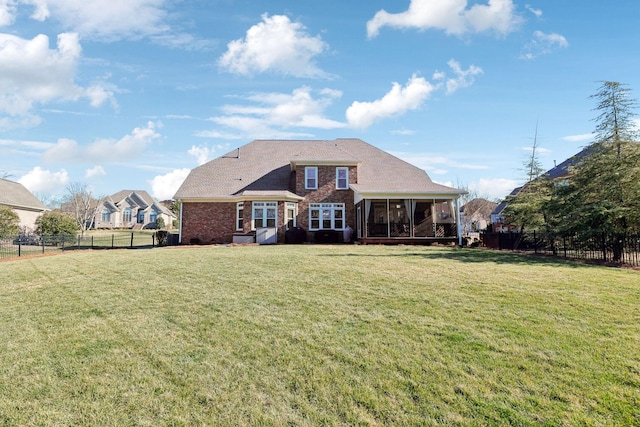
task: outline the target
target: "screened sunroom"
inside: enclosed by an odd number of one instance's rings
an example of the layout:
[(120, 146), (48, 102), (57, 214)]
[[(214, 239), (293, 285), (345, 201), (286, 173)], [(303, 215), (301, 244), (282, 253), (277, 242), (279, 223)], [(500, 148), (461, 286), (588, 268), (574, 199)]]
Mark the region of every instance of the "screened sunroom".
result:
[(412, 243), (422, 240), (426, 243), (430, 241), (455, 242), (459, 239), (458, 221), (459, 213), (456, 199), (433, 198), (381, 198), (363, 199), (356, 204), (356, 216), (357, 220), (356, 229), (357, 237), (364, 243), (401, 243), (405, 241)]

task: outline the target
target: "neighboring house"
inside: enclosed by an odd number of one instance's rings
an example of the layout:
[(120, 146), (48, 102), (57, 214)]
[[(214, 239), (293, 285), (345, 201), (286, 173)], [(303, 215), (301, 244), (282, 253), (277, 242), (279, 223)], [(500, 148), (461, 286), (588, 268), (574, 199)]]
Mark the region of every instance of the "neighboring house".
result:
[(22, 184), (5, 179), (0, 178), (0, 205), (6, 206), (12, 209), (19, 216), (19, 226), (29, 232), (35, 229), (35, 222), (37, 218), (47, 210), (46, 206), (27, 189)]
[[(514, 226), (507, 223), (505, 218), (503, 212), (507, 205), (507, 198), (500, 203), (496, 207), (490, 214), (490, 221), (492, 225), (492, 232), (508, 232), (517, 230), (517, 227)], [(517, 187), (513, 190), (512, 190), (508, 197), (515, 196), (521, 191), (522, 187)]]
[(173, 220), (177, 219), (175, 214), (168, 209), (162, 204), (149, 195), (146, 191), (136, 190), (124, 190), (107, 197), (103, 200), (101, 205), (96, 211), (94, 222), (94, 228), (132, 228), (136, 229), (149, 228), (156, 228), (156, 223), (158, 218), (162, 217), (166, 226), (171, 227)]
[(460, 209), (460, 221), (462, 225), (463, 233), (477, 232), (485, 230), (491, 222), (491, 214), (498, 205), (498, 204), (483, 198), (475, 198), (464, 204)]
[(349, 225), (354, 231), (353, 237), (364, 243), (425, 243), (437, 241), (459, 241), (457, 214), (457, 200), (464, 191), (434, 183), (425, 171), (358, 139), (337, 139), (332, 141), (320, 140), (256, 140), (192, 170), (175, 195), (175, 199), (181, 203), (180, 243), (225, 243), (255, 240), (259, 243), (310, 241), (342, 241), (343, 232)]
[[(552, 168), (541, 175), (541, 178), (550, 179), (554, 181), (555, 185), (563, 185), (571, 175), (571, 168), (575, 166), (588, 154), (592, 147), (586, 147), (578, 153)], [(517, 227), (506, 223), (503, 213), (508, 201), (508, 197), (498, 205), (491, 214), (492, 232), (503, 232), (516, 231)], [(516, 196), (525, 186), (521, 186), (514, 189), (508, 196)]]

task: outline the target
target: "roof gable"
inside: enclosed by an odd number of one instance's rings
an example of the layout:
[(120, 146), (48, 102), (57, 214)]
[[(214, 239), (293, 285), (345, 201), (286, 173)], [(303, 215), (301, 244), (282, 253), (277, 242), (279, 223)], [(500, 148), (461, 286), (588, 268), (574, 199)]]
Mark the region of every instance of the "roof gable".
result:
[(23, 208), (43, 211), (47, 209), (45, 205), (37, 198), (25, 187), (20, 183), (0, 178), (0, 204), (18, 208)]

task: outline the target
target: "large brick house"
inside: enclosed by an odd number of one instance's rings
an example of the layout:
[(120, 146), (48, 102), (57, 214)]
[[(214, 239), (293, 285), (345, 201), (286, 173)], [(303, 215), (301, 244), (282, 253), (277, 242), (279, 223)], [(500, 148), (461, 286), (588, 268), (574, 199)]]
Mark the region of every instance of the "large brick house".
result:
[(341, 240), (347, 226), (354, 230), (353, 237), (364, 243), (425, 243), (437, 241), (459, 241), (457, 200), (464, 191), (434, 183), (424, 171), (358, 139), (338, 139), (332, 140), (256, 140), (192, 170), (174, 197), (181, 203), (180, 226), (180, 243), (229, 243), (235, 241), (255, 241), (265, 243), (300, 241)]

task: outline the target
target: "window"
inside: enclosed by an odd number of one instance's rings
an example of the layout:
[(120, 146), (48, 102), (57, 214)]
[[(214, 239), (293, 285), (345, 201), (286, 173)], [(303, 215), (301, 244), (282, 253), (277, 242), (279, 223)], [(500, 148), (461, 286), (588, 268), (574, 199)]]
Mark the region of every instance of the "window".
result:
[(337, 168), (336, 169), (336, 188), (339, 189), (344, 190), (348, 189), (349, 185), (349, 171), (348, 167), (339, 167)]
[(272, 228), (277, 226), (277, 202), (253, 202), (253, 229), (257, 228), (270, 227)]
[(236, 214), (236, 230), (242, 231), (243, 229), (244, 206), (244, 202), (239, 202), (237, 203)]
[(144, 219), (145, 215), (144, 211), (142, 209), (138, 211), (137, 220), (137, 222), (142, 224), (144, 223)]
[(305, 189), (317, 189), (318, 187), (318, 168), (316, 167), (305, 167)]
[(109, 222), (110, 220), (110, 216), (111, 214), (109, 210), (105, 209), (102, 211), (101, 220), (101, 221), (105, 222)]
[(151, 210), (150, 215), (149, 222), (151, 223), (155, 223), (157, 221), (157, 217), (158, 213), (156, 210)]
[(313, 203), (309, 205), (310, 219), (310, 230), (333, 229), (344, 229), (345, 207), (344, 203)]
[(287, 201), (286, 206), (285, 214), (286, 228), (289, 229), (295, 227), (296, 225), (297, 206), (296, 203), (288, 202)]
[(126, 222), (131, 222), (132, 218), (132, 212), (131, 208), (128, 207), (124, 209), (123, 214), (123, 221)]

